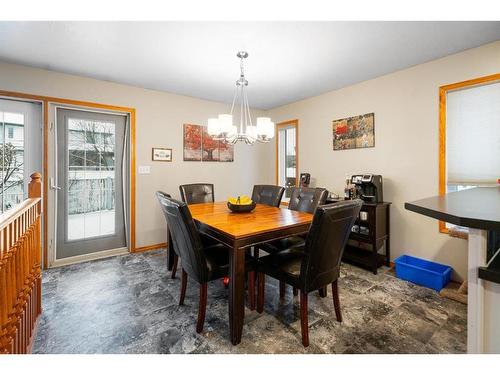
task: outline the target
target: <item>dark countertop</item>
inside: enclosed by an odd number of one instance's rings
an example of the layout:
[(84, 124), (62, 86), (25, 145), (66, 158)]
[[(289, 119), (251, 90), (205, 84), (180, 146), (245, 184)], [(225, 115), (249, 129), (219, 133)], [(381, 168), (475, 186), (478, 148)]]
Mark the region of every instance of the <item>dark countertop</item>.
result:
[(443, 196), (436, 196), (415, 201), (405, 203), (405, 208), (411, 211), (453, 224), (465, 227), (488, 230), (500, 230), (500, 186), (496, 187), (480, 187), (447, 194)]

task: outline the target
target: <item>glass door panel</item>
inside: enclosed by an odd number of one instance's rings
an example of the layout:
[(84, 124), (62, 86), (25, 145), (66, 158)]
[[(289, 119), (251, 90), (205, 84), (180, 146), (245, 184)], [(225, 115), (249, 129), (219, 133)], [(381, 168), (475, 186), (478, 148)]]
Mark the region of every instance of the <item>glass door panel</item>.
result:
[(291, 195), (292, 188), (296, 186), (297, 182), (297, 169), (296, 146), (296, 130), (295, 126), (290, 126), (288, 127), (282, 127), (278, 129), (278, 184), (285, 187), (284, 199), (288, 201)]

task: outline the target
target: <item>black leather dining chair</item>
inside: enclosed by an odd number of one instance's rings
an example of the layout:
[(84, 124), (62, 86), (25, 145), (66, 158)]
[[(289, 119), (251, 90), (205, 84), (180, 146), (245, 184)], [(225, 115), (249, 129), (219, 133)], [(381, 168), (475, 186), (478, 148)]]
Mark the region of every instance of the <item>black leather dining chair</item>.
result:
[[(318, 206), (325, 204), (328, 194), (328, 190), (321, 188), (295, 187), (292, 190), (290, 200), (288, 204), (288, 209), (297, 211), (306, 212), (313, 214)], [(256, 246), (254, 252), (254, 257), (258, 258), (259, 254), (259, 248), (271, 254), (286, 250), (292, 247), (304, 245), (305, 241), (305, 236), (293, 236)], [(279, 290), (280, 294), (280, 298), (284, 298), (285, 292), (285, 283), (281, 280)], [(294, 287), (294, 295), (298, 294)]]
[[(187, 286), (187, 282), (188, 276), (198, 282), (200, 286), (199, 305), (196, 332), (201, 333), (203, 329), (205, 317), (207, 300), (207, 282), (229, 275), (229, 255), (228, 248), (221, 244), (218, 244), (206, 247), (203, 244), (186, 203), (167, 197), (159, 197), (162, 209), (168, 223), (176, 249), (180, 258), (182, 269), (181, 289), (179, 305), (183, 305)], [(249, 286), (250, 308), (254, 309), (255, 301), (254, 272), (252, 268), (255, 262), (248, 258), (245, 272), (249, 271)]]
[(214, 185), (207, 183), (194, 183), (192, 184), (188, 184), (180, 185), (179, 188), (181, 196), (182, 201), (188, 204), (207, 203), (214, 202)]
[[(175, 250), (175, 246), (174, 246), (170, 231), (168, 228), (168, 222), (167, 224), (167, 240), (168, 252), (173, 251), (174, 255), (173, 256), (173, 262), (171, 274), (171, 278), (173, 279), (175, 278), (178, 264), (178, 260), (179, 256)], [(169, 198), (171, 198), (171, 195), (162, 191), (157, 191), (156, 194), (157, 198), (161, 206), (162, 199)]]
[(335, 311), (337, 320), (342, 321), (337, 281), (340, 274), (340, 266), (343, 253), (353, 225), (362, 205), (362, 200), (355, 200), (341, 202), (320, 206), (316, 209), (310, 229), (305, 244), (259, 258), (257, 263), (258, 281), (258, 292), (257, 311), (262, 314), (264, 302), (265, 274), (293, 286), (300, 290), (300, 309), (302, 342), (304, 346), (309, 346), (308, 319), (308, 293), (325, 287), (331, 284)]
[[(214, 203), (214, 185), (207, 183), (194, 183), (192, 184), (188, 184), (180, 185), (179, 188), (181, 196), (182, 201), (188, 204), (207, 203)], [(218, 243), (217, 241), (210, 237), (202, 233), (200, 233), (202, 240), (205, 245), (214, 245)]]
[(279, 207), (283, 194), (285, 190), (282, 186), (268, 185), (254, 185), (251, 199), (256, 203), (260, 204), (264, 204), (275, 207)]

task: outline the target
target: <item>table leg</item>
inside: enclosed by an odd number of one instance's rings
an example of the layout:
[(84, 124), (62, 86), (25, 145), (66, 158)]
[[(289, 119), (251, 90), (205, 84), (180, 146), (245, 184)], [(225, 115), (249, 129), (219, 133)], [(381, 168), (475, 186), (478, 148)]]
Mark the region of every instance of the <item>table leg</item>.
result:
[(484, 281), (478, 278), (478, 267), (485, 266), (487, 253), (487, 232), (483, 230), (469, 228), (468, 253), (468, 296), (467, 341), (467, 353), (484, 353)]
[(245, 262), (245, 253), (244, 249), (239, 249), (236, 244), (230, 251), (230, 257), (229, 261), (230, 265), (229, 305), (229, 312), (230, 334), (232, 344), (235, 345), (239, 344), (241, 340), (244, 317), (244, 300)]

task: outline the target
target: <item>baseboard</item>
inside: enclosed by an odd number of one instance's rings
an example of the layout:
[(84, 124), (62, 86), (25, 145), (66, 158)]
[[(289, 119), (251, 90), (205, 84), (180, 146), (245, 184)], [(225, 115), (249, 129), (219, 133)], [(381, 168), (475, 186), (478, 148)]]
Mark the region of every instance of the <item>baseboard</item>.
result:
[(124, 255), (129, 253), (128, 248), (124, 247), (125, 248), (120, 248), (116, 249), (101, 251), (93, 253), (71, 257), (59, 259), (54, 260), (49, 267), (50, 268), (58, 267), (87, 261), (105, 258), (120, 255)]
[(134, 249), (133, 253), (143, 252), (147, 251), (154, 250), (167, 247), (167, 243), (161, 243), (157, 244), (141, 247)]

